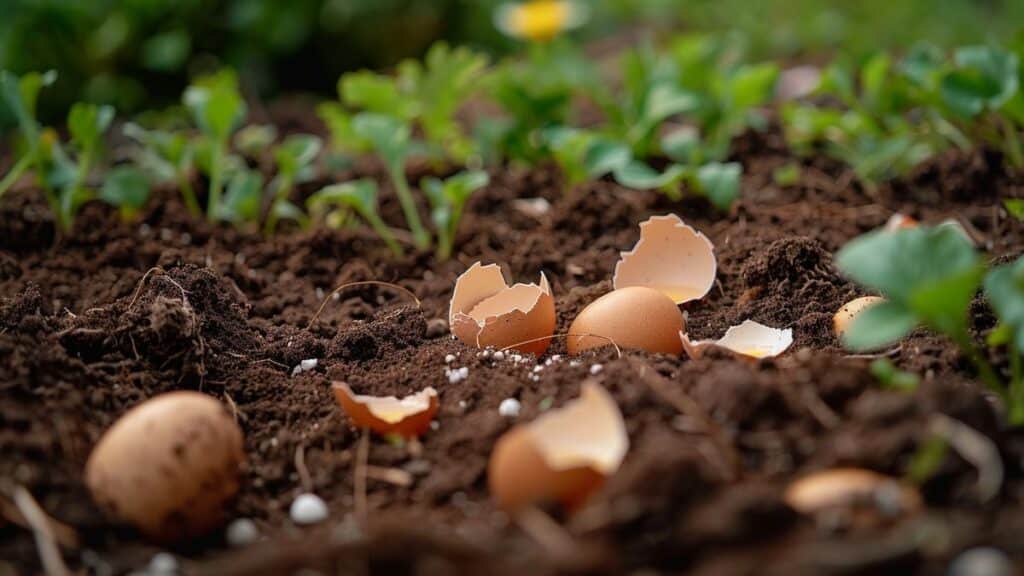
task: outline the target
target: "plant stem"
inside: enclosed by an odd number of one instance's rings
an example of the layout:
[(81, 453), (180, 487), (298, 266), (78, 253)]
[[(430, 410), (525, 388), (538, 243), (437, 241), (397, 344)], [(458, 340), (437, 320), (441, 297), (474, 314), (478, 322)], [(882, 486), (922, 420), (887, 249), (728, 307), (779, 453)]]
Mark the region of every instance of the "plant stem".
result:
[(1000, 123), (1005, 134), (1005, 140), (1006, 144), (1005, 148), (1006, 154), (1009, 159), (1012, 166), (1017, 169), (1024, 169), (1024, 151), (1020, 140), (1013, 125), (1009, 120), (1003, 119)]
[(1009, 398), (1009, 422), (1011, 426), (1017, 426), (1024, 425), (1024, 367), (1022, 367), (1022, 356), (1019, 351), (1019, 342), (1014, 338), (1007, 347), (1007, 351), (1010, 357), (1011, 377), (1008, 396)]
[(400, 161), (389, 166), (388, 170), (406, 220), (412, 234), (414, 242), (417, 248), (422, 250), (428, 248), (430, 244), (430, 235), (424, 227), (420, 219), (415, 203), (404, 174), (404, 167)]
[(392, 233), (385, 223), (380, 218), (375, 212), (363, 212), (363, 216), (375, 231), (384, 241), (392, 252), (397, 256), (402, 256), (404, 252)]
[(213, 149), (211, 154), (210, 179), (209, 195), (207, 206), (207, 216), (208, 220), (212, 221), (216, 220), (220, 212), (221, 185), (222, 175), (222, 164), (226, 146), (224, 143), (218, 143)]
[(178, 178), (179, 188), (184, 202), (190, 214), (194, 216), (199, 216), (203, 213), (199, 204), (193, 188), (189, 180), (188, 174), (184, 171), (178, 171)]
[(1005, 401), (1009, 402), (1007, 391), (994, 369), (975, 344), (965, 330), (953, 337), (954, 342), (958, 345), (975, 367), (983, 383), (991, 390), (997, 394)]
[(32, 162), (32, 154), (28, 153), (21, 157), (18, 161), (4, 177), (0, 182), (0, 197), (17, 181)]

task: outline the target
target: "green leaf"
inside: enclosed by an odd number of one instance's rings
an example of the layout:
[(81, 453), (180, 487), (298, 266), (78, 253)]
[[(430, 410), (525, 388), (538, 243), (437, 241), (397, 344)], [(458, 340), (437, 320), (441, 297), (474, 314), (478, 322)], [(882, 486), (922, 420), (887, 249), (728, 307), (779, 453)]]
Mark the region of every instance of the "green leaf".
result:
[(410, 119), (415, 115), (414, 101), (401, 94), (394, 78), (368, 71), (358, 71), (343, 75), (339, 81), (339, 93), (343, 102), (347, 105), (354, 108), (361, 108), (372, 113), (393, 115), (405, 119)]
[(772, 175), (773, 181), (777, 186), (784, 187), (794, 186), (799, 182), (801, 175), (801, 169), (800, 164), (792, 161), (773, 170)]
[(711, 163), (701, 166), (696, 173), (696, 179), (700, 190), (717, 208), (727, 211), (740, 195), (740, 182), (742, 171), (742, 166), (734, 161), (729, 163)]
[(101, 137), (109, 128), (115, 113), (113, 108), (109, 106), (100, 106), (84, 103), (77, 103), (72, 106), (67, 119), (68, 127), (72, 140), (82, 153), (90, 155), (97, 149)]
[(909, 305), (910, 299), (918, 290), (977, 270), (980, 260), (971, 243), (959, 232), (949, 227), (921, 227), (896, 232), (878, 231), (866, 234), (855, 239), (842, 248), (836, 256), (836, 264), (841, 271), (857, 283), (880, 292), (890, 299)]
[(1003, 199), (1004, 206), (1009, 214), (1020, 221), (1024, 221), (1024, 199)]
[(687, 174), (686, 167), (674, 164), (667, 167), (664, 172), (659, 173), (645, 163), (637, 161), (632, 161), (614, 171), (614, 176), (617, 182), (625, 187), (643, 190), (665, 188), (677, 185)]
[(223, 70), (215, 74), (198, 79), (185, 92), (183, 99), (186, 106), (190, 111), (200, 129), (209, 136), (220, 142), (226, 142), (235, 128), (243, 121), (246, 113), (246, 106), (239, 91), (236, 74), (229, 70)]
[(477, 170), (471, 171), (462, 171), (446, 179), (444, 183), (444, 188), (445, 194), (455, 206), (463, 206), (472, 193), (486, 186), (490, 181), (489, 176), (486, 172)]
[(1000, 266), (990, 271), (984, 281), (985, 293), (1000, 322), (1010, 333), (1019, 353), (1024, 354), (1024, 256), (1012, 263)]
[(746, 109), (764, 105), (772, 99), (780, 72), (778, 66), (774, 64), (764, 63), (765, 64), (745, 65), (740, 67), (732, 73), (728, 81), (728, 92), (731, 101), (730, 105), (735, 109)]
[(583, 165), (589, 178), (598, 178), (615, 171), (627, 165), (633, 158), (627, 145), (621, 143), (598, 139), (589, 146), (584, 156)]
[(220, 206), (219, 218), (223, 220), (237, 224), (245, 222), (253, 222), (259, 219), (262, 202), (263, 179), (260, 173), (252, 170), (240, 169), (235, 172), (228, 183), (224, 199)]
[(134, 213), (144, 208), (150, 193), (149, 181), (141, 170), (130, 166), (117, 166), (109, 171), (104, 182), (99, 196), (101, 200), (121, 209), (128, 214)]
[(668, 84), (660, 84), (655, 86), (650, 90), (643, 113), (642, 121), (647, 124), (653, 126), (672, 116), (695, 110), (699, 105), (700, 101), (695, 94), (680, 89)]
[(18, 123), (23, 136), (33, 151), (38, 144), (40, 129), (35, 117), (36, 107), (39, 93), (43, 87), (51, 85), (57, 78), (56, 72), (52, 71), (43, 74), (35, 73), (29, 73), (19, 78), (5, 70), (0, 72), (0, 96), (11, 111)]
[(996, 110), (1015, 96), (1019, 88), (1018, 57), (1014, 53), (987, 46), (969, 46), (958, 49), (954, 56), (956, 69), (949, 71), (942, 79), (940, 88), (942, 96), (948, 107), (958, 114), (967, 117), (975, 116), (984, 110)]
[(151, 36), (145, 40), (141, 47), (140, 60), (143, 66), (149, 69), (164, 72), (170, 72), (181, 69), (187, 60), (191, 52), (191, 38), (186, 30), (175, 30)]
[(353, 132), (361, 138), (371, 143), (389, 166), (402, 165), (408, 152), (411, 133), (410, 125), (394, 117), (370, 113), (360, 113), (353, 118), (352, 125)]
[(330, 205), (342, 205), (350, 207), (363, 215), (376, 214), (377, 208), (378, 187), (375, 181), (368, 179), (362, 179), (354, 181), (346, 182), (327, 186), (310, 197), (307, 201), (311, 209), (324, 207)]
[(234, 145), (241, 153), (251, 158), (257, 158), (266, 150), (271, 147), (277, 138), (277, 130), (275, 126), (271, 125), (250, 124), (244, 127), (237, 132), (234, 137)]
[(940, 437), (931, 437), (921, 444), (912, 456), (907, 468), (905, 476), (910, 483), (920, 486), (936, 475), (945, 460), (948, 452), (948, 444), (946, 440)]
[(273, 152), (280, 172), (292, 178), (296, 177), (304, 170), (314, 162), (322, 149), (322, 140), (314, 135), (299, 134), (288, 136)]
[(878, 358), (871, 363), (870, 370), (873, 376), (881, 383), (884, 388), (897, 390), (905, 392), (912, 392), (918, 387), (920, 380), (916, 374), (900, 370), (887, 358)]
[(909, 309), (902, 305), (894, 302), (882, 302), (865, 309), (856, 316), (844, 334), (842, 343), (849, 349), (859, 351), (870, 351), (893, 344), (901, 339), (918, 325), (918, 319)]
[(272, 203), (271, 209), (274, 220), (290, 220), (299, 223), (299, 225), (304, 227), (308, 222), (308, 218), (301, 208), (286, 199), (278, 199)]
[(696, 130), (688, 129), (676, 129), (669, 133), (662, 138), (660, 143), (662, 151), (668, 158), (676, 162), (684, 164), (690, 164), (699, 162), (701, 141), (699, 135)]

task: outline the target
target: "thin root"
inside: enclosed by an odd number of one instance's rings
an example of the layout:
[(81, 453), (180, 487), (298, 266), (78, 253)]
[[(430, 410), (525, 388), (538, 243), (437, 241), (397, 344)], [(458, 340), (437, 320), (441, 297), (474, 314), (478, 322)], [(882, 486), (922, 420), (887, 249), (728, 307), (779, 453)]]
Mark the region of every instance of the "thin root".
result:
[(529, 507), (515, 514), (513, 518), (518, 526), (555, 561), (566, 562), (577, 555), (578, 547), (572, 535), (564, 528), (556, 522), (546, 513), (535, 507)]
[(304, 491), (308, 493), (312, 493), (314, 488), (313, 482), (307, 466), (305, 462), (305, 454), (304, 445), (300, 444), (296, 450), (294, 458), (294, 464)]
[(934, 413), (929, 421), (929, 432), (942, 438), (966, 460), (978, 470), (976, 490), (979, 501), (983, 503), (987, 502), (997, 495), (1001, 488), (1004, 477), (1004, 466), (998, 450), (993, 442), (986, 436), (960, 421), (940, 413)]
[(588, 333), (560, 333), (531, 339), (519, 342), (517, 342), (500, 349), (503, 352), (521, 345), (557, 338), (566, 338), (573, 336), (581, 338), (586, 337), (593, 337), (602, 339), (607, 341), (616, 349), (618, 359), (622, 357), (622, 353), (620, 348), (612, 338), (600, 335)]
[(415, 303), (417, 308), (421, 308), (421, 301), (413, 292), (408, 289), (396, 284), (382, 281), (369, 280), (367, 281), (360, 281), (348, 283), (339, 286), (326, 295), (322, 303), (317, 311), (307, 325), (306, 329), (309, 330), (320, 315), (332, 297), (347, 288), (366, 285), (374, 285), (392, 288), (410, 297)]
[(39, 556), (44, 572), (48, 576), (68, 576), (70, 573), (62, 558), (50, 523), (50, 519), (40, 507), (29, 491), (22, 486), (18, 486), (14, 492), (13, 498), (15, 505), (33, 532)]

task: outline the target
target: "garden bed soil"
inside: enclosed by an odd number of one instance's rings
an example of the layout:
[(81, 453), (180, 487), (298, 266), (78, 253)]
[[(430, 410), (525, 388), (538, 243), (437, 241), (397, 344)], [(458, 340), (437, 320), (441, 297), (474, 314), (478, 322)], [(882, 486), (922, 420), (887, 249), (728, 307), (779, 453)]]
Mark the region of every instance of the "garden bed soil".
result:
[[(0, 202), (0, 487), (25, 486), (49, 514), (78, 531), (82, 545), (64, 554), (72, 566), (104, 574), (141, 569), (160, 548), (100, 515), (83, 485), (83, 465), (101, 433), (127, 410), (157, 393), (197, 389), (229, 404), (244, 432), (248, 465), (231, 516), (254, 519), (265, 541), (259, 545), (232, 550), (221, 533), (171, 548), (189, 574), (285, 574), (306, 566), (324, 573), (624, 573), (645, 569), (703, 574), (939, 573), (959, 551), (981, 544), (994, 545), (1024, 562), (1024, 436), (1000, 425), (999, 405), (980, 387), (956, 349), (934, 335), (918, 331), (887, 354), (898, 365), (923, 376), (916, 392), (884, 391), (867, 370), (871, 359), (846, 356), (832, 334), (831, 315), (860, 291), (837, 274), (830, 256), (849, 239), (884, 224), (897, 211), (931, 224), (952, 217), (961, 222), (993, 259), (1015, 256), (1024, 248), (1024, 227), (999, 208), (1000, 197), (1024, 195), (1024, 180), (1003, 173), (997, 156), (950, 152), (891, 185), (868, 192), (845, 170), (822, 159), (803, 163), (799, 184), (780, 188), (771, 179), (772, 170), (792, 161), (776, 133), (746, 135), (735, 144), (735, 157), (744, 163), (743, 199), (725, 216), (697, 197), (678, 202), (601, 181), (566, 190), (555, 168), (493, 170), (491, 184), (471, 199), (452, 261), (440, 264), (426, 253), (394, 258), (366, 230), (293, 231), (268, 238), (194, 220), (169, 190), (135, 223), (122, 223), (111, 208), (86, 205), (72, 234), (58, 239), (36, 191), (18, 188)], [(560, 340), (541, 359), (495, 360), (451, 338), (445, 321), (454, 279), (476, 260), (500, 263), (510, 279), (533, 282), (541, 270), (551, 279), (562, 333), (582, 307), (607, 291), (618, 253), (633, 246), (645, 217), (674, 212), (713, 240), (719, 263), (718, 282), (706, 298), (684, 305), (691, 336), (713, 339), (744, 318), (794, 330), (795, 344), (783, 357), (755, 363), (715, 352), (699, 360), (603, 348), (571, 361)], [(625, 418), (632, 447), (621, 469), (583, 510), (568, 519), (552, 511), (571, 543), (517, 525), (492, 505), (486, 487), (486, 465), (496, 438), (512, 426), (573, 398), (588, 379), (610, 390)], [(954, 450), (921, 489), (927, 506), (917, 514), (870, 520), (802, 517), (783, 503), (782, 490), (794, 477), (829, 466), (860, 466), (901, 477), (938, 413), (976, 429), (999, 448), (1006, 474), (996, 497), (979, 502), (977, 469)], [(334, 403), (329, 384), (346, 380), (358, 393), (404, 395), (432, 385), (441, 395), (436, 427), (417, 444), (396, 445), (374, 436), (367, 452), (370, 467), (401, 469), (406, 485), (370, 478), (365, 519), (358, 516), (353, 478), (361, 436)], [(35, 542), (8, 507), (0, 521), (0, 574), (40, 572)], [(301, 529), (289, 521), (288, 506), (304, 490), (319, 494), (331, 509), (329, 522)], [(333, 287), (361, 280), (392, 281), (416, 293), (423, 305), (418, 308), (399, 292), (369, 285), (344, 290), (309, 324)], [(674, 407), (688, 398), (713, 420), (712, 429)], [(467, 380), (452, 384), (445, 375), (447, 355), (470, 370)], [(979, 304), (972, 313), (979, 337), (992, 328), (993, 316)], [(551, 206), (543, 215), (519, 209), (522, 198), (544, 198)], [(504, 398), (518, 398), (523, 412), (514, 420), (498, 415)], [(382, 214), (399, 226), (400, 210), (385, 187)], [(292, 376), (292, 368), (308, 357), (320, 359), (314, 370)]]

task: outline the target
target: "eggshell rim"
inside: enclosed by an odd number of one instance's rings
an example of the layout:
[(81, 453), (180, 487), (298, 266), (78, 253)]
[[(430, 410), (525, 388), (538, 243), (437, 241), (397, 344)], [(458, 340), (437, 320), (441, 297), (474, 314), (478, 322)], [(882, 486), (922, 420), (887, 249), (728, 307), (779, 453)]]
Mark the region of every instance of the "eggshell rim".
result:
[[(414, 418), (429, 414), (428, 422), (432, 420), (439, 407), (439, 397), (437, 391), (432, 387), (427, 387), (415, 393), (399, 398), (393, 395), (389, 396), (376, 396), (355, 394), (347, 383), (336, 381), (331, 384), (338, 404), (349, 418), (359, 427), (366, 427), (382, 433), (397, 432), (404, 423)], [(426, 397), (426, 406), (419, 408), (411, 408), (396, 418), (393, 411), (383, 413), (377, 405), (382, 401), (401, 403), (411, 400), (420, 400)], [(353, 403), (365, 408), (369, 416), (374, 421), (366, 423), (360, 422), (361, 417), (354, 415), (345, 408), (338, 396), (339, 392), (345, 395)]]
[[(450, 303), (449, 320), (451, 332), (464, 341), (473, 343), (481, 348), (480, 337), (486, 328), (504, 319), (516, 318), (524, 321), (532, 314), (545, 298), (550, 298), (553, 306), (554, 301), (550, 284), (543, 271), (540, 272), (539, 283), (517, 283), (509, 285), (498, 264), (483, 265), (478, 261), (457, 278)], [(505, 313), (487, 316), (481, 321), (474, 318), (468, 313), (481, 303), (503, 292), (519, 287), (532, 288), (536, 297), (529, 306), (514, 305)], [(470, 303), (457, 302), (460, 284), (474, 274), (487, 274), (492, 277), (484, 281), (491, 282), (497, 278), (492, 275), (492, 270), (496, 270), (500, 275), (502, 285), (499, 289), (495, 283), (490, 293), (477, 301)]]
[(619, 260), (616, 264), (612, 279), (613, 289), (619, 289), (618, 281), (620, 268), (626, 260), (636, 255), (646, 240), (645, 229), (652, 223), (663, 220), (675, 222), (675, 228), (692, 233), (699, 240), (703, 240), (710, 252), (712, 259), (711, 279), (706, 288), (701, 292), (698, 286), (697, 290), (701, 295), (677, 301), (669, 296), (677, 305), (701, 299), (708, 294), (714, 285), (717, 274), (717, 257), (714, 250), (714, 245), (706, 235), (687, 224), (677, 215), (673, 213), (652, 216), (639, 224), (641, 233), (640, 238), (631, 250), (621, 251)]
[[(793, 332), (791, 328), (782, 329), (764, 325), (752, 320), (748, 319), (737, 325), (730, 326), (722, 337), (716, 340), (705, 340), (691, 341), (686, 333), (680, 331), (680, 338), (682, 342), (684, 351), (693, 359), (701, 358), (707, 347), (713, 346), (721, 348), (741, 356), (760, 360), (779, 356), (791, 347), (793, 342)], [(730, 347), (723, 343), (734, 331), (747, 327), (768, 330), (784, 335), (788, 340), (785, 346), (773, 353), (762, 356), (751, 355)]]

